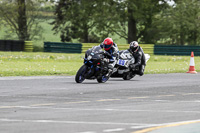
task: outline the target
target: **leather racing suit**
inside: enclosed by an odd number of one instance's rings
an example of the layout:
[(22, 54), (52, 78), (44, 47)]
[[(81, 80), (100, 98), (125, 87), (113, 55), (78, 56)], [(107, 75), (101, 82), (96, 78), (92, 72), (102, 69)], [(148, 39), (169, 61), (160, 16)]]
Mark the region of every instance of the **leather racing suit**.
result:
[(131, 51), (133, 50), (128, 49), (128, 51), (132, 54), (135, 59), (135, 60), (134, 64), (130, 64), (130, 68), (132, 69), (134, 73), (140, 75), (141, 77), (144, 73), (144, 71), (146, 64), (145, 56), (143, 51), (141, 47), (139, 46), (137, 47), (139, 47), (137, 51), (133, 52)]

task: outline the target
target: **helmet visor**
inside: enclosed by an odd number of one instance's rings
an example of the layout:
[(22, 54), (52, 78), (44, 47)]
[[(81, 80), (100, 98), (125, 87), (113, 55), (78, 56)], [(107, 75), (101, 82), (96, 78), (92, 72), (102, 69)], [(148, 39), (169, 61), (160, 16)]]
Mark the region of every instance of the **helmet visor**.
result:
[(106, 49), (110, 48), (112, 45), (113, 44), (103, 44), (103, 47)]
[(132, 47), (132, 50), (134, 51), (139, 47)]

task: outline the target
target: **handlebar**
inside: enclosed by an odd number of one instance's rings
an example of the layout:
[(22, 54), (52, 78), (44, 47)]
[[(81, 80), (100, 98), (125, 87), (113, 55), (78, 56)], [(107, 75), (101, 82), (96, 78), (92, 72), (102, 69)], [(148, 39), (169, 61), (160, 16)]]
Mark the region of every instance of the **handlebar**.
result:
[(111, 54), (106, 51), (104, 51), (104, 55), (108, 57), (108, 58), (112, 58)]

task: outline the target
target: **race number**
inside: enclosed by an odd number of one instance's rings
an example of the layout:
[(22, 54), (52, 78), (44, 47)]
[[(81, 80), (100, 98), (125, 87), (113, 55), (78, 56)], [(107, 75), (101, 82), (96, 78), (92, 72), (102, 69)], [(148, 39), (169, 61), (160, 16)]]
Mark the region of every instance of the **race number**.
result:
[(125, 66), (126, 61), (124, 60), (119, 59), (118, 62), (119, 65)]

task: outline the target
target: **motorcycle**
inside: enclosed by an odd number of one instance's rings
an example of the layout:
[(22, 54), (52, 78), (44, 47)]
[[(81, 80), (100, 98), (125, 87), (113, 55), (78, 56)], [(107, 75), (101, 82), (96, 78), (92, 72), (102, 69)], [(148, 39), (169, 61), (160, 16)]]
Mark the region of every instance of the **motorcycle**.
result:
[[(131, 70), (130, 69), (129, 65), (134, 63), (135, 62), (135, 58), (132, 55), (128, 50), (121, 50), (123, 51), (119, 51), (119, 58), (116, 64), (110, 77), (116, 77), (114, 78), (121, 77), (125, 80), (129, 80), (133, 78), (133, 76), (134, 78), (136, 74), (133, 74), (135, 73)], [(148, 54), (144, 54), (146, 62), (150, 59), (150, 55)]]
[(102, 50), (100, 46), (94, 46), (86, 51), (85, 54), (84, 63), (80, 68), (77, 73), (75, 77), (75, 81), (78, 83), (82, 83), (85, 79), (98, 79), (96, 80), (100, 83), (105, 83), (109, 78), (110, 77), (106, 75), (108, 72), (108, 63), (106, 59), (107, 58), (109, 58), (110, 54)]

